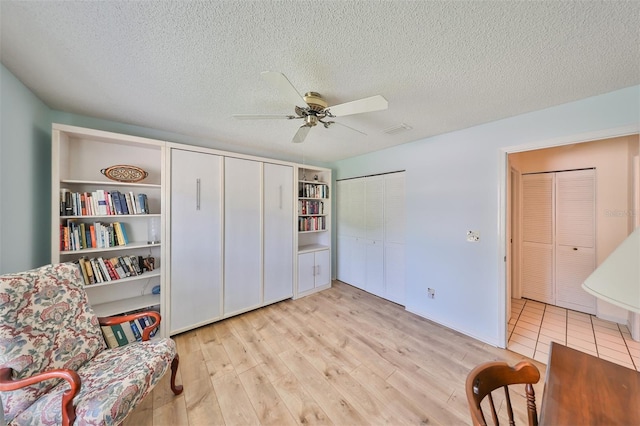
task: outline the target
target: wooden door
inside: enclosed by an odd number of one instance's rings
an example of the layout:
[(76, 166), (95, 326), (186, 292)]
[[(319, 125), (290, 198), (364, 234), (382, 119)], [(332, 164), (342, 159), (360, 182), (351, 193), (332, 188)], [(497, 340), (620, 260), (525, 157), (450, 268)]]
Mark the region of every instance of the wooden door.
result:
[(522, 269), (522, 297), (546, 303), (555, 304), (554, 287), (554, 215), (555, 181), (553, 172), (552, 173), (522, 175), (522, 194), (523, 200), (522, 207)]
[(170, 329), (172, 334), (218, 319), (222, 313), (222, 210), (222, 158), (216, 155), (173, 149), (171, 155), (170, 209), (171, 213), (170, 241)]
[(265, 163), (263, 172), (264, 176), (264, 280), (263, 303), (266, 304), (292, 297), (293, 293), (293, 232), (294, 228), (293, 215), (293, 168), (288, 166)]
[(225, 220), (224, 233), (224, 316), (241, 312), (260, 305), (262, 297), (262, 214), (261, 191), (262, 163), (256, 161), (226, 157), (224, 164), (225, 177), (224, 194), (224, 214)]

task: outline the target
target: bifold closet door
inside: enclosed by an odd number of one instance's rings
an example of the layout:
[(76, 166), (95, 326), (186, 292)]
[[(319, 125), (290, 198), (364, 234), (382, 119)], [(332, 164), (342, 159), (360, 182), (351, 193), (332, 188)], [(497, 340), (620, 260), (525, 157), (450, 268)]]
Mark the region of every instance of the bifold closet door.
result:
[(399, 172), (384, 176), (384, 262), (385, 284), (385, 298), (399, 304), (405, 305), (405, 210), (405, 172)]
[(293, 234), (294, 230), (293, 211), (293, 168), (288, 166), (264, 163), (264, 202), (264, 293), (263, 300), (264, 304), (280, 301), (293, 296)]
[(222, 157), (216, 155), (173, 149), (171, 153), (171, 172), (170, 195), (171, 210), (170, 283), (170, 329), (173, 334), (217, 319), (221, 316), (222, 278), (222, 237), (221, 233), (222, 197)]
[(575, 310), (592, 314), (596, 314), (596, 298), (582, 289), (581, 285), (596, 267), (595, 244), (595, 169), (589, 169), (556, 173), (556, 305)]
[(228, 316), (261, 305), (262, 275), (262, 230), (261, 226), (262, 210), (262, 162), (235, 158), (225, 157), (224, 166), (224, 219), (224, 315)]
[(554, 284), (554, 236), (555, 232), (554, 222), (555, 181), (553, 173), (522, 175), (522, 297), (550, 304), (555, 304)]

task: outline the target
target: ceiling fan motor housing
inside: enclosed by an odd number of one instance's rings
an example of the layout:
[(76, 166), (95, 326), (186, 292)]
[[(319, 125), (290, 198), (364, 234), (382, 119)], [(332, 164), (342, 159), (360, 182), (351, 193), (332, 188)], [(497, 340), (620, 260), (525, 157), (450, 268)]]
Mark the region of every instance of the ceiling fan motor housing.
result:
[(328, 105), (326, 101), (322, 97), (319, 93), (315, 92), (308, 92), (304, 94), (304, 99), (308, 106), (310, 110), (317, 112), (322, 112), (326, 109)]

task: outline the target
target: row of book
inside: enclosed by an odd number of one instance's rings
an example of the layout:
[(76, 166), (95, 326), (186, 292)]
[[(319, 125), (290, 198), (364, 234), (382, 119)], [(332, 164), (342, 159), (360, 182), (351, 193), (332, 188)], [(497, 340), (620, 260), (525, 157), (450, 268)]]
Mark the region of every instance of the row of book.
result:
[(324, 202), (315, 200), (298, 200), (298, 215), (315, 214), (324, 214)]
[(299, 183), (298, 192), (299, 197), (308, 198), (329, 198), (329, 190), (328, 185), (324, 184)]
[(313, 217), (298, 217), (298, 231), (304, 232), (305, 231), (311, 231), (326, 230), (326, 221), (324, 216), (315, 216)]
[(60, 250), (65, 251), (73, 251), (90, 248), (106, 248), (118, 246), (123, 246), (129, 243), (125, 225), (119, 222), (107, 223), (97, 222), (89, 223), (79, 222), (74, 219), (68, 219), (66, 225), (60, 224)]
[(74, 262), (79, 265), (83, 279), (85, 285), (107, 282), (122, 279), (127, 277), (141, 275), (144, 271), (144, 259), (140, 256), (131, 255), (129, 256), (117, 256), (110, 258), (99, 257), (93, 258), (82, 257)]
[[(109, 348), (113, 348), (126, 345), (133, 342), (142, 340), (142, 333), (145, 328), (153, 325), (152, 321), (150, 317), (142, 317), (135, 320), (114, 325), (106, 326), (101, 326), (102, 331)], [(157, 327), (151, 332), (150, 337), (152, 337), (157, 333), (158, 329)]]
[(136, 195), (132, 192), (127, 192), (98, 190), (91, 192), (73, 192), (63, 187), (60, 191), (60, 216), (85, 216), (116, 215), (149, 214), (148, 198), (146, 194), (142, 193)]

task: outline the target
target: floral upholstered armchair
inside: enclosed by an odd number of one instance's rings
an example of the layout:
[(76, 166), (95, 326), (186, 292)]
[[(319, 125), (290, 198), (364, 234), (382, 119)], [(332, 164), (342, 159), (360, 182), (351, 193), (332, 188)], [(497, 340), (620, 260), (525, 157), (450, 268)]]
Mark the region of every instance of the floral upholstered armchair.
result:
[[(85, 425), (119, 425), (134, 408), (152, 389), (171, 365), (171, 387), (175, 395), (182, 393), (182, 386), (175, 386), (178, 358), (174, 342), (168, 338), (156, 338), (149, 340), (150, 333), (159, 326), (160, 314), (152, 312), (109, 318), (97, 318), (88, 303), (79, 268), (71, 263), (44, 266), (25, 272), (0, 276), (0, 393), (5, 421), (10, 425), (67, 425), (72, 424)], [(153, 317), (156, 321), (143, 331), (143, 341), (108, 349), (100, 326), (130, 321), (141, 316)]]

